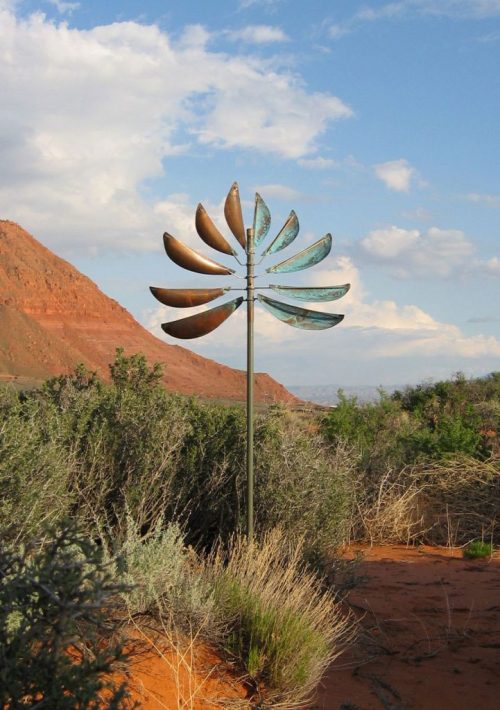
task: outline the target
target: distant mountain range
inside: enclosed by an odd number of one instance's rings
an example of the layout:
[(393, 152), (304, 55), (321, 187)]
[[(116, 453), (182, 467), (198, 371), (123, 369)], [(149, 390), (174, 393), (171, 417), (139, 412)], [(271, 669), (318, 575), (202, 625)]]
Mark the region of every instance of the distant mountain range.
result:
[[(364, 386), (347, 386), (329, 384), (331, 385), (310, 385), (312, 386), (292, 385), (288, 386), (288, 390), (301, 399), (327, 406), (335, 406), (338, 402), (337, 390), (342, 389), (346, 396), (351, 397), (356, 396), (359, 402), (365, 402), (374, 401), (378, 399), (380, 387), (368, 385)], [(407, 385), (391, 385), (381, 388), (390, 395), (397, 389), (402, 389)]]
[[(126, 354), (143, 353), (151, 363), (160, 362), (165, 365), (163, 381), (167, 390), (225, 400), (244, 400), (246, 395), (245, 373), (200, 356), (181, 346), (167, 343), (155, 337), (138, 323), (121, 305), (101, 292), (95, 284), (70, 264), (52, 253), (18, 225), (6, 220), (0, 220), (0, 381), (10, 381), (20, 386), (34, 385), (50, 376), (71, 372), (78, 363), (82, 363), (105, 378), (109, 377), (109, 363), (114, 361), (116, 347), (124, 347)], [(255, 397), (258, 402), (281, 402), (296, 403), (296, 398), (266, 373), (258, 373), (255, 379)]]

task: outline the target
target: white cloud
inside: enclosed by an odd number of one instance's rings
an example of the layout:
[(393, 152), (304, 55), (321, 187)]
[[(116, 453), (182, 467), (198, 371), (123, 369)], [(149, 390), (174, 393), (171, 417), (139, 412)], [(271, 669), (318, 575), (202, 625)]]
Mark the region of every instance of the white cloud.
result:
[(441, 16), (445, 16), (455, 19), (485, 19), (498, 16), (500, 15), (500, 0), (407, 0), (403, 4), (410, 10), (414, 8), (417, 12), (430, 15)]
[[(364, 7), (342, 23), (332, 24), (327, 27), (327, 32), (330, 38), (336, 40), (354, 31), (366, 23), (385, 20), (403, 20), (420, 16), (448, 18), (454, 20), (484, 20), (500, 16), (500, 0), (398, 0), (394, 2)], [(493, 34), (493, 40), (498, 39)]]
[(426, 232), (421, 232), (416, 229), (408, 230), (393, 226), (388, 228), (371, 231), (360, 243), (361, 253), (364, 257), (376, 262), (390, 267), (394, 275), (404, 278), (414, 275), (419, 276), (437, 276), (444, 277), (448, 276), (458, 268), (464, 269), (474, 251), (474, 246), (461, 230), (448, 230), (432, 227)]
[(239, 30), (228, 31), (225, 33), (232, 41), (239, 41), (250, 44), (280, 43), (289, 41), (289, 39), (282, 29), (278, 27), (267, 25), (250, 25)]
[[(41, 13), (19, 20), (11, 10), (0, 13), (0, 82), (3, 106), (0, 115), (0, 202), (4, 217), (18, 221), (53, 246), (68, 244), (84, 247), (153, 248), (151, 234), (157, 234), (161, 207), (156, 206), (150, 183), (168, 171), (168, 156), (190, 149), (190, 144), (270, 152), (284, 159), (297, 159), (313, 151), (319, 137), (332, 121), (351, 115), (351, 110), (335, 95), (309, 92), (297, 76), (282, 70), (272, 69), (267, 61), (254, 56), (233, 56), (207, 50), (210, 34), (201, 26), (191, 26), (175, 44), (160, 28), (126, 21), (82, 31), (46, 19)], [(187, 200), (183, 198), (177, 206), (183, 212)]]
[(425, 207), (419, 206), (413, 209), (405, 211), (402, 213), (404, 217), (413, 221), (429, 222), (433, 220), (433, 215)]
[(416, 170), (404, 159), (400, 159), (380, 164), (374, 165), (374, 170), (377, 177), (390, 189), (399, 192), (409, 192), (412, 182), (416, 176)]
[(352, 112), (339, 98), (321, 93), (308, 93), (289, 75), (270, 73), (262, 75), (256, 70), (255, 61), (235, 58), (230, 62), (233, 66), (229, 68), (223, 62), (219, 70), (223, 75), (223, 90), (218, 93), (202, 127), (197, 131), (198, 139), (202, 144), (209, 144), (222, 148), (256, 148), (288, 158), (299, 158), (313, 151), (318, 137), (325, 131), (329, 122), (351, 116)]
[(269, 10), (273, 10), (284, 0), (239, 0), (239, 5), (240, 9), (247, 9), (256, 6), (261, 6)]
[(425, 15), (447, 17), (453, 19), (473, 19), (480, 20), (500, 16), (500, 0), (400, 0), (376, 7), (367, 7), (355, 14), (353, 19), (360, 21), (373, 21), (381, 19), (392, 19), (405, 18), (413, 15)]
[(278, 200), (291, 201), (299, 199), (302, 197), (300, 192), (295, 189), (285, 185), (279, 184), (268, 184), (255, 187), (255, 190), (261, 194), (264, 199), (270, 198), (274, 198)]
[(80, 2), (66, 2), (63, 0), (47, 0), (50, 4), (56, 7), (57, 11), (61, 14), (67, 14), (65, 13), (71, 14), (72, 12), (80, 7)]
[(391, 300), (369, 301), (362, 284), (360, 272), (349, 257), (340, 257), (335, 260), (333, 269), (320, 271), (315, 274), (314, 283), (321, 285), (329, 285), (351, 282), (351, 288), (347, 295), (335, 305), (335, 310), (347, 314), (340, 328), (352, 329), (352, 338), (356, 337), (357, 328), (364, 329), (364, 335), (371, 343), (367, 350), (367, 357), (383, 357), (414, 356), (433, 357), (440, 354), (460, 358), (480, 358), (500, 355), (500, 342), (497, 338), (478, 335), (469, 337), (464, 335), (458, 327), (452, 324), (439, 322), (416, 305), (400, 305)]
[(328, 34), (331, 39), (339, 39), (344, 36), (350, 33), (351, 30), (348, 22), (344, 24), (333, 24), (328, 27)]
[(477, 38), (477, 41), (486, 44), (494, 43), (499, 41), (500, 39), (500, 31), (495, 31), (497, 32), (491, 32), (481, 36)]
[(476, 193), (470, 193), (467, 195), (467, 199), (472, 202), (483, 204), (490, 207), (500, 207), (500, 195), (496, 195)]
[(472, 270), (482, 272), (494, 276), (500, 276), (500, 258), (495, 256), (489, 259), (485, 260), (481, 260), (477, 259), (472, 263)]
[(486, 259), (473, 258), (475, 247), (471, 240), (460, 230), (441, 229), (433, 226), (425, 232), (415, 229), (409, 230), (394, 226), (374, 230), (361, 240), (358, 247), (358, 253), (363, 259), (389, 267), (392, 274), (398, 278), (421, 277), (439, 277), (443, 278), (458, 274), (482, 273), (491, 276), (500, 276), (500, 258), (496, 256)]
[(298, 164), (302, 167), (307, 169), (320, 170), (324, 170), (336, 167), (339, 163), (333, 159), (318, 156), (314, 158), (303, 158), (298, 160)]

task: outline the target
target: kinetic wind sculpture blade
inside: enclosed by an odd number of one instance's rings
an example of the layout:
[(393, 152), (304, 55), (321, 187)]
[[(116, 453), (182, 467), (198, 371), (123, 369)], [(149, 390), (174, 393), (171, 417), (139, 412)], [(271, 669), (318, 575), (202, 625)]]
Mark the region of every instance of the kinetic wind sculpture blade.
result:
[[(254, 361), (254, 304), (256, 300), (277, 318), (288, 325), (307, 330), (321, 330), (335, 326), (343, 319), (343, 315), (326, 313), (291, 305), (260, 294), (255, 299), (255, 290), (270, 289), (279, 295), (305, 302), (324, 302), (337, 300), (348, 292), (350, 284), (326, 287), (297, 287), (274, 284), (256, 288), (254, 284), (255, 248), (263, 243), (269, 231), (271, 219), (269, 209), (260, 195), (256, 194), (252, 228), (245, 231), (238, 184), (234, 183), (230, 189), (224, 205), (225, 218), (229, 228), (246, 254), (246, 298), (241, 296), (200, 313), (162, 324), (162, 329), (171, 336), (183, 339), (200, 337), (214, 330), (235, 312), (243, 301), (247, 300), (247, 535), (250, 540), (253, 536), (253, 438), (254, 415), (253, 408)], [(193, 272), (210, 275), (233, 275), (234, 270), (197, 252), (165, 232), (164, 243), (166, 252), (174, 263)], [(174, 289), (150, 287), (152, 294), (164, 305), (180, 308), (202, 305), (218, 298), (233, 289), (229, 286), (216, 288)], [(313, 245), (267, 269), (267, 273), (289, 273), (306, 269), (322, 261), (330, 252), (333, 238), (328, 234)], [(196, 210), (195, 226), (200, 238), (213, 249), (238, 259), (237, 254), (200, 204)], [(294, 241), (299, 231), (299, 221), (293, 209), (284, 225), (262, 254), (262, 259), (284, 249)]]
[(246, 249), (246, 237), (242, 213), (238, 184), (235, 182), (230, 189), (225, 202), (224, 211), (226, 221), (231, 231), (236, 238), (243, 249)]
[(337, 300), (344, 296), (350, 288), (350, 284), (330, 287), (293, 287), (269, 284), (269, 288), (282, 296), (308, 302), (325, 302)]
[(239, 297), (226, 303), (208, 310), (204, 312), (174, 321), (162, 324), (162, 329), (171, 336), (181, 339), (191, 339), (205, 335), (216, 329), (223, 322), (240, 306), (243, 301), (243, 297)]
[(229, 255), (236, 256), (236, 253), (217, 228), (202, 205), (199, 204), (196, 212), (195, 223), (196, 231), (204, 242), (209, 246), (218, 251)]
[(193, 307), (205, 304), (221, 296), (226, 292), (230, 290), (230, 287), (209, 289), (170, 289), (151, 287), (149, 288), (155, 298), (165, 305), (177, 308)]
[(289, 258), (265, 270), (268, 273), (287, 273), (294, 272), (308, 268), (322, 261), (330, 253), (332, 244), (332, 236), (328, 234), (309, 247)]
[(299, 222), (296, 213), (292, 210), (287, 220), (282, 228), (271, 244), (267, 248), (263, 253), (262, 257), (278, 252), (287, 247), (296, 237), (299, 231)]
[(259, 294), (258, 298), (262, 305), (277, 318), (283, 322), (291, 326), (303, 329), (312, 330), (320, 330), (332, 327), (344, 319), (344, 315), (332, 314), (306, 309), (281, 302)]
[(183, 268), (197, 273), (219, 275), (229, 275), (234, 273), (234, 270), (227, 267), (211, 259), (200, 254), (166, 232), (163, 238), (166, 252), (172, 261)]
[(269, 210), (267, 206), (259, 194), (257, 192), (255, 199), (255, 204), (253, 224), (253, 232), (255, 247), (259, 246), (265, 238), (270, 228), (271, 218)]

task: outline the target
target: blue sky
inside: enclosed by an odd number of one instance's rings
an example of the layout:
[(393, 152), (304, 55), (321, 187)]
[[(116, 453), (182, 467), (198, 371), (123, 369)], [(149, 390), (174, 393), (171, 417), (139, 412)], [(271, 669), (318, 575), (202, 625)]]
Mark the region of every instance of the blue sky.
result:
[[(344, 322), (330, 331), (311, 333), (289, 328), (259, 308), (256, 321), (257, 339), (256, 365), (286, 384), (392, 384), (442, 378), (460, 369), (473, 376), (500, 368), (500, 130), (500, 0), (417, 0), (377, 1), (227, 0), (215, 2), (0, 1), (0, 217), (17, 221), (60, 255), (69, 259), (162, 339), (160, 323), (182, 315), (153, 301), (147, 286), (217, 285), (212, 277), (197, 277), (172, 266), (161, 249), (164, 230), (209, 254), (194, 231), (194, 212), (200, 200), (225, 232), (221, 206), (232, 181), (239, 181), (247, 224), (251, 220), (254, 191), (259, 190), (271, 210), (274, 234), (293, 207), (301, 223), (297, 249), (330, 232), (335, 236), (332, 254), (319, 266), (281, 281), (314, 285), (352, 282), (351, 293), (329, 309), (346, 314)], [(186, 344), (195, 351), (236, 367), (244, 367), (245, 316), (243, 307), (212, 335)]]

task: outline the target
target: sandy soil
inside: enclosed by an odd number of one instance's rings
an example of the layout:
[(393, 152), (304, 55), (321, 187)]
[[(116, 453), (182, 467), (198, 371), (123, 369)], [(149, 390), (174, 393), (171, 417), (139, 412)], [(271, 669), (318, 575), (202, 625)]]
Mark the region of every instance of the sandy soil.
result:
[[(359, 621), (359, 638), (356, 644), (333, 664), (319, 691), (312, 710), (498, 710), (500, 706), (500, 557), (489, 560), (463, 560), (461, 551), (427, 547), (382, 546), (373, 548), (351, 547), (345, 557), (352, 558), (359, 552), (363, 559), (354, 567), (356, 584), (347, 597), (348, 604)], [(135, 654), (126, 674), (135, 700), (139, 700), (144, 710), (190, 708), (194, 710), (234, 707), (249, 707), (247, 690), (232, 668), (211, 651), (202, 647), (187, 647), (183, 653), (173, 653), (160, 637)]]
[[(360, 622), (361, 635), (355, 647), (336, 661), (319, 692), (315, 708), (323, 710), (404, 710), (492, 710), (500, 707), (500, 559), (467, 561), (462, 558), (461, 551), (422, 547), (387, 546), (362, 549), (363, 559), (356, 572), (363, 580), (349, 593), (348, 601)], [(352, 548), (348, 554), (354, 555), (357, 548)]]
[(238, 678), (233, 668), (225, 662), (213, 651), (199, 644), (185, 645), (181, 650), (172, 650), (171, 644), (159, 634), (154, 640), (143, 641), (130, 649), (131, 657), (125, 674), (115, 674), (114, 679), (120, 683), (126, 678), (130, 695), (130, 703), (139, 702), (141, 710), (213, 710), (224, 707), (247, 707), (247, 689)]

